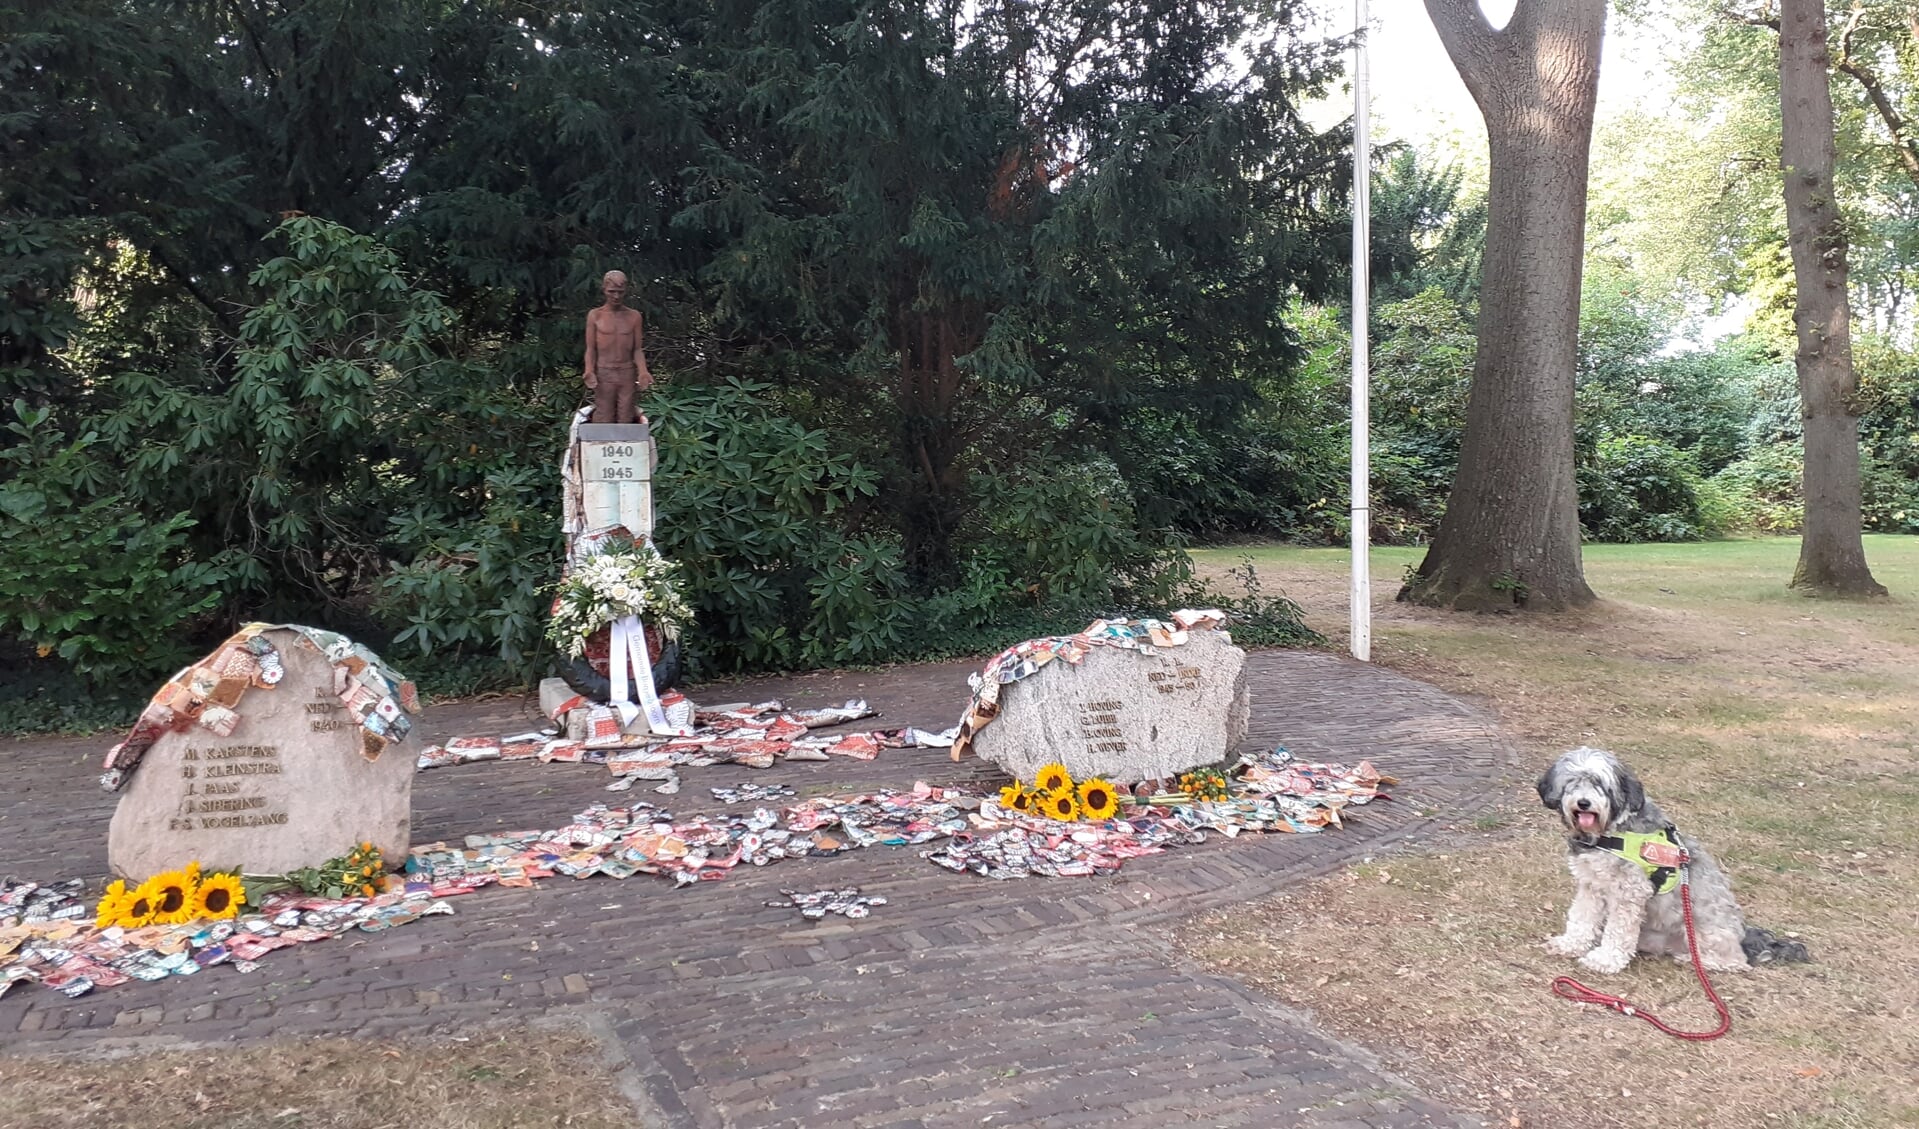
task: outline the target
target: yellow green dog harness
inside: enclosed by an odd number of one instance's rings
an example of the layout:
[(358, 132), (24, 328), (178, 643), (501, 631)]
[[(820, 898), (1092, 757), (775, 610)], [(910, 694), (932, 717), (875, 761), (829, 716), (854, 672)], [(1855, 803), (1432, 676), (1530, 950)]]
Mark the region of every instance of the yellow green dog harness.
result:
[(1690, 860), (1689, 854), (1680, 842), (1675, 828), (1670, 825), (1657, 832), (1618, 832), (1597, 838), (1594, 848), (1627, 860), (1645, 871), (1656, 895), (1672, 892), (1683, 879), (1685, 867)]

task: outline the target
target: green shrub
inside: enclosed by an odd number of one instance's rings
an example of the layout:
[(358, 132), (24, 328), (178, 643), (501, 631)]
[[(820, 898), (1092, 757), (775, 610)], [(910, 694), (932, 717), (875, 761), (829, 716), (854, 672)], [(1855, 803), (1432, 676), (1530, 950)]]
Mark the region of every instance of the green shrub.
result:
[[(1077, 632), (1094, 618), (1114, 614), (1162, 616), (1176, 606), (1218, 599), (1196, 589), (1185, 553), (1138, 531), (1131, 494), (1110, 461), (1060, 463), (973, 482), (987, 500), (962, 529), (963, 554), (955, 583), (932, 591), (915, 590), (908, 580), (897, 535), (869, 524), (879, 476), (839, 446), (826, 430), (807, 427), (783, 411), (772, 385), (727, 378), (713, 383), (679, 382), (656, 390), (646, 404), (659, 442), (655, 539), (664, 554), (679, 563), (696, 619), (683, 638), (690, 675), (889, 663), (991, 653), (1031, 636)], [(549, 659), (539, 635), (561, 551), (556, 501), (544, 483), (553, 472), (516, 472), (491, 479), (486, 509), (464, 517), (419, 506), (394, 520), (393, 552), (404, 561), (384, 580), (377, 609), (402, 651), (426, 658), (423, 686), (458, 686), (495, 670), (472, 659), (490, 651), (531, 671)], [(1251, 641), (1276, 645), (1313, 639), (1290, 603), (1251, 592), (1231, 608)]]
[(1372, 398), (1373, 446), (1373, 533), (1381, 542), (1410, 543), (1425, 540), (1436, 529), (1456, 474), (1476, 348), (1472, 309), (1461, 307), (1435, 288), (1412, 298), (1381, 307), (1376, 317)]
[(47, 426), (49, 411), (16, 401), (10, 431), (18, 441), (0, 453), (0, 462), (13, 472), (0, 487), (0, 627), (34, 648), (40, 657), (56, 656), (95, 685), (147, 681), (169, 673), (189, 660), (199, 621), (220, 603), (229, 574), (225, 561), (197, 559), (188, 547), (186, 532), (194, 523), (185, 512), (152, 521), (116, 492), (98, 492), (105, 477), (91, 455), (93, 435), (73, 442)]
[[(260, 299), (241, 319), (232, 350), (168, 368), (130, 368), (112, 373), (113, 406), (91, 420), (131, 497), (145, 514), (190, 512), (202, 550), (233, 553), (234, 612), (270, 617), (339, 615), (382, 575), (389, 515), (420, 496), (443, 501), (463, 463), (435, 456), (475, 397), (473, 369), (447, 362), (436, 342), (452, 328), (452, 314), (437, 295), (410, 285), (394, 252), (376, 240), (314, 217), (294, 217), (277, 226), (271, 238), (287, 252), (262, 264), (248, 279)], [(490, 448), (506, 439), (496, 431), (486, 436)]]
[(655, 391), (647, 405), (658, 439), (660, 461), (655, 481), (656, 541), (664, 555), (680, 563), (697, 618), (686, 645), (706, 670), (789, 669), (841, 661), (883, 661), (899, 639), (898, 610), (907, 597), (896, 539), (857, 531), (856, 505), (878, 493), (878, 474), (838, 448), (829, 434), (782, 414), (767, 385), (731, 379), (709, 384), (675, 384)]
[[(1177, 411), (1168, 403), (1138, 408), (1127, 418), (1114, 455), (1144, 525), (1170, 528), (1197, 539), (1282, 535), (1301, 540), (1325, 540), (1343, 532), (1345, 462), (1349, 436), (1343, 399), (1349, 363), (1348, 334), (1332, 309), (1294, 302), (1280, 316), (1299, 344), (1298, 364), (1210, 374), (1205, 386), (1214, 393)], [(1236, 389), (1235, 397), (1220, 394), (1224, 387)], [(1222, 399), (1235, 401), (1223, 411)]]
[(1228, 572), (1234, 584), (1226, 591), (1207, 592), (1205, 600), (1181, 601), (1204, 604), (1226, 612), (1230, 618), (1229, 629), (1236, 643), (1243, 646), (1297, 646), (1324, 642), (1324, 637), (1304, 623), (1302, 608), (1285, 595), (1267, 595), (1253, 559), (1248, 556)]
[(1374, 441), (1371, 462), (1373, 535), (1378, 544), (1416, 544), (1430, 537), (1444, 513), (1458, 461), (1458, 435), (1406, 432)]
[(1755, 446), (1746, 457), (1729, 465), (1710, 480), (1715, 489), (1720, 492), (1731, 521), (1730, 529), (1765, 534), (1797, 533), (1803, 525), (1802, 447), (1796, 442)]
[(1742, 499), (1733, 495), (1716, 475), (1697, 483), (1696, 496), (1698, 500), (1700, 533), (1707, 538), (1720, 537), (1739, 532), (1749, 527), (1748, 517)]
[(489, 474), (483, 510), (462, 515), (422, 501), (391, 519), (390, 553), (400, 562), (379, 584), (374, 612), (393, 633), (391, 648), (400, 655), (441, 656), (458, 667), (467, 656), (486, 656), (530, 674), (545, 664), (544, 630), (550, 598), (548, 587), (558, 580), (563, 544), (557, 511), (556, 469), (542, 472), (522, 467)]
[(1900, 533), (1919, 533), (1919, 482), (1892, 467), (1867, 458), (1862, 467), (1862, 513), (1864, 529), (1875, 532)]
[(1027, 468), (1015, 476), (976, 479), (975, 491), (987, 500), (972, 536), (974, 556), (985, 575), (1019, 577), (1034, 602), (1073, 605), (1135, 599), (1140, 588), (1151, 594), (1165, 594), (1157, 573), (1169, 564), (1160, 547), (1144, 541), (1136, 530), (1132, 495), (1112, 463), (1102, 460), (1083, 463), (1058, 463)]
[(90, 683), (59, 661), (42, 661), (6, 671), (6, 678), (0, 681), (0, 734), (45, 734), (84, 735), (130, 727), (147, 703), (149, 686), (143, 682), (135, 686)]
[(1624, 542), (1697, 540), (1706, 533), (1698, 491), (1700, 477), (1690, 452), (1682, 452), (1661, 441), (1640, 434), (1601, 438), (1592, 457), (1578, 468), (1581, 521), (1587, 536), (1597, 541)]

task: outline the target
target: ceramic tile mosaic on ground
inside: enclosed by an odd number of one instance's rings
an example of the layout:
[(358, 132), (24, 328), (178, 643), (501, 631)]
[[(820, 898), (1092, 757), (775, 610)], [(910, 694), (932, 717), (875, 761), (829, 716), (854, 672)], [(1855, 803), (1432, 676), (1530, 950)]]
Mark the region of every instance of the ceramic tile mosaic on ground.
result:
[(917, 846), (944, 840), (921, 856), (948, 869), (999, 878), (1076, 876), (1117, 873), (1124, 860), (1205, 841), (1209, 833), (1276, 832), (1309, 833), (1340, 825), (1341, 810), (1376, 799), (1384, 779), (1371, 766), (1295, 765), (1284, 748), (1244, 759), (1231, 797), (1223, 801), (1132, 805), (1121, 819), (1066, 824), (1006, 809), (985, 789), (918, 784), (911, 790), (822, 796), (783, 807), (676, 821), (670, 812), (645, 802), (622, 808), (594, 804), (561, 829), (468, 836), (461, 848), (438, 842), (417, 848), (407, 864), (410, 884), (424, 878), (422, 891), (442, 896), (494, 883), (523, 884), (555, 875), (624, 879), (639, 874), (661, 876), (680, 886), (723, 879), (738, 865), (761, 866), (790, 859), (831, 857), (850, 850), (876, 846)]
[(666, 785), (656, 790), (669, 794), (679, 790), (677, 769), (732, 764), (765, 769), (780, 761), (823, 761), (835, 756), (870, 761), (884, 748), (946, 746), (952, 737), (913, 728), (826, 734), (817, 731), (875, 715), (862, 699), (814, 709), (789, 709), (779, 700), (699, 708), (681, 694), (668, 694), (663, 700), (668, 718), (685, 718), (686, 732), (667, 735), (621, 733), (617, 723), (581, 741), (560, 735), (557, 722), (576, 706), (577, 698), (557, 708), (554, 727), (508, 736), (460, 736), (422, 750), (417, 761), (420, 770), (489, 761), (537, 760), (542, 763), (604, 764), (613, 775), (625, 781), (612, 789), (623, 790), (637, 780), (658, 780)]
[(331, 899), (280, 894), (231, 922), (95, 929), (78, 880), (47, 887), (22, 882), (0, 890), (0, 993), (20, 982), (40, 982), (74, 996), (136, 980), (192, 975), (230, 961), (243, 972), (273, 949), (329, 939), (349, 930), (375, 932), (453, 910), (446, 900), (493, 886), (526, 886), (545, 878), (658, 876), (680, 887), (724, 879), (736, 867), (832, 856), (863, 848), (934, 845), (919, 856), (949, 870), (997, 879), (1111, 875), (1127, 860), (1242, 832), (1309, 833), (1341, 825), (1341, 810), (1383, 797), (1379, 787), (1390, 782), (1365, 761), (1354, 767), (1297, 764), (1284, 748), (1241, 758), (1228, 800), (1132, 804), (1119, 819), (1068, 824), (1012, 811), (981, 789), (916, 784), (912, 790), (820, 796), (780, 807), (682, 819), (650, 803), (591, 806), (558, 829), (468, 835), (458, 848), (441, 841), (414, 847), (401, 877), (388, 877), (385, 891), (371, 898)]
[[(1166, 923), (1287, 887), (1474, 817), (1517, 763), (1486, 718), (1458, 700), (1395, 673), (1310, 651), (1264, 651), (1247, 660), (1255, 709), (1246, 749), (1286, 744), (1301, 760), (1384, 765), (1408, 782), (1334, 835), (1242, 835), (1169, 851), (1105, 879), (1044, 883), (962, 879), (905, 850), (852, 852), (799, 867), (735, 867), (725, 882), (675, 890), (665, 882), (546, 881), (449, 900), (458, 911), (406, 927), (283, 948), (246, 976), (220, 970), (73, 997), (25, 988), (0, 998), (0, 1045), (7, 1053), (74, 1052), (181, 1040), (226, 1045), (318, 1035), (469, 1035), (499, 1020), (592, 1022), (630, 1071), (637, 1123), (679, 1129), (768, 1129), (827, 1124), (867, 1128), (976, 1129), (981, 1124), (1294, 1126), (1298, 1129), (1410, 1129), (1459, 1123), (1403, 1082), (1255, 992), (1182, 963), (1162, 942)], [(9, 790), (0, 795), (0, 874), (102, 876), (113, 797), (94, 789), (98, 743), (60, 738), (16, 747)], [(567, 771), (522, 761), (421, 774), (414, 788), (416, 842), (538, 826), (609, 797), (605, 771)], [(700, 771), (672, 803), (676, 816), (720, 812), (707, 787), (789, 783), (801, 795), (911, 791), (914, 780), (987, 792), (1001, 781), (978, 759), (953, 765), (944, 749), (902, 748), (867, 762), (839, 757), (769, 772), (728, 764)], [(869, 702), (890, 725), (946, 726), (978, 662), (957, 662), (869, 671), (833, 671), (704, 688), (704, 701)], [(425, 737), (536, 729), (545, 719), (529, 697), (428, 706)], [(769, 908), (782, 890), (857, 889), (889, 899), (863, 920)]]
[(370, 899), (328, 899), (295, 895), (274, 895), (259, 910), (230, 920), (147, 926), (135, 929), (93, 927), (91, 906), (78, 880), (48, 886), (8, 881), (0, 884), (0, 995), (19, 984), (38, 982), (72, 997), (135, 980), (150, 981), (192, 975), (229, 962), (239, 972), (252, 972), (265, 954), (288, 946), (332, 939), (351, 929), (375, 932), (453, 910), (445, 901), (401, 889)]

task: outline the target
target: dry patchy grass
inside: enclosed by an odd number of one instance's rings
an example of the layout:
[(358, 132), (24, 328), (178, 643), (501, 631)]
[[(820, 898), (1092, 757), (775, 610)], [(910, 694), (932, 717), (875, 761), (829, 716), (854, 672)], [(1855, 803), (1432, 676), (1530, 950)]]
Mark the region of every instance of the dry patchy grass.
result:
[(584, 1033), (543, 1028), (500, 1030), (462, 1040), (428, 1042), (324, 1039), (88, 1056), (17, 1055), (0, 1059), (0, 1124), (48, 1129), (114, 1126), (164, 1126), (174, 1129), (491, 1129), (533, 1126), (621, 1129), (634, 1123), (633, 1110), (622, 1102), (599, 1045)]
[[(1501, 810), (1442, 846), (1353, 868), (1317, 887), (1192, 922), (1179, 938), (1188, 954), (1315, 1013), (1331, 1028), (1380, 1050), (1389, 1063), (1443, 1098), (1503, 1126), (1695, 1124), (1843, 1129), (1919, 1124), (1919, 988), (1919, 862), (1908, 843), (1919, 814), (1919, 540), (1873, 537), (1869, 550), (1880, 578), (1905, 598), (1866, 605), (1809, 601), (1783, 592), (1797, 546), (1788, 541), (1589, 549), (1588, 574), (1607, 601), (1589, 613), (1552, 620), (1444, 615), (1390, 604), (1398, 568), (1416, 554), (1388, 551), (1377, 564), (1377, 660), (1485, 703), (1541, 767), (1560, 748), (1588, 742), (1625, 755), (1669, 814), (1711, 846), (1730, 870), (1750, 920), (1804, 937), (1817, 963), (1718, 978), (1734, 1016), (1733, 1033), (1715, 1043), (1683, 1044), (1623, 1016), (1558, 1000), (1546, 990), (1551, 977), (1570, 971), (1681, 1026), (1707, 1030), (1714, 1017), (1687, 968), (1642, 960), (1618, 978), (1593, 977), (1538, 947), (1561, 923), (1570, 892), (1559, 840), (1523, 778), (1504, 782), (1509, 798)], [(1261, 552), (1260, 571), (1302, 602), (1321, 631), (1344, 634), (1343, 557), (1295, 550)]]

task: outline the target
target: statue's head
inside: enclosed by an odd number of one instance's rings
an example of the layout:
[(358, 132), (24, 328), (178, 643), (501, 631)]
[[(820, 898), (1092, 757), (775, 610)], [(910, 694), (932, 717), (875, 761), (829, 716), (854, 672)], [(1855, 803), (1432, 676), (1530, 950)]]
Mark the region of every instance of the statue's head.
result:
[(627, 276), (622, 271), (612, 270), (603, 275), (602, 291), (608, 304), (614, 307), (623, 306), (628, 284)]

